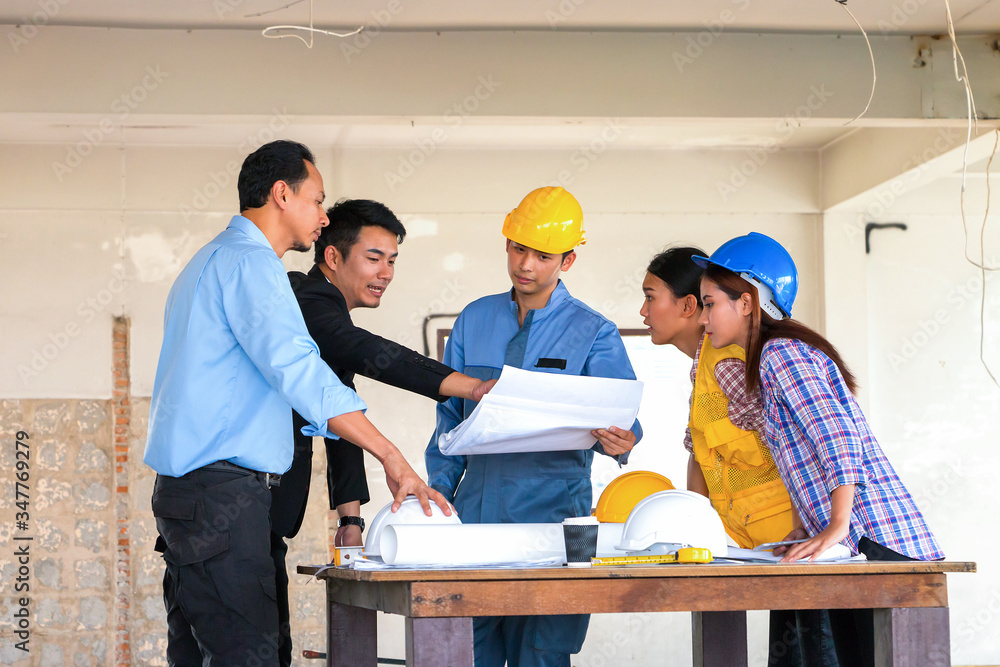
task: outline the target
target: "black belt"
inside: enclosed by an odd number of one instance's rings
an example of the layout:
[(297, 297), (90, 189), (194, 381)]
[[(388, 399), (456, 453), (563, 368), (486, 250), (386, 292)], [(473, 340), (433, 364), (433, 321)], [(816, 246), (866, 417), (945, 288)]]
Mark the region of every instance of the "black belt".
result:
[(246, 475), (253, 475), (264, 481), (268, 488), (280, 486), (281, 475), (272, 473), (258, 471), (243, 467), (225, 460), (221, 460), (204, 466), (200, 469), (207, 470), (219, 470), (232, 472), (236, 472)]

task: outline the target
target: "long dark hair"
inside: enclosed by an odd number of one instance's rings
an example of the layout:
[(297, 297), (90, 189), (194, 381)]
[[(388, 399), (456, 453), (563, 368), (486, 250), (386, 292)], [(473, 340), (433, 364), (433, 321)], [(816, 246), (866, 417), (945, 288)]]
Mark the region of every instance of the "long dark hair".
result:
[(800, 322), (792, 319), (777, 320), (761, 310), (756, 288), (747, 281), (735, 273), (717, 265), (710, 264), (703, 276), (719, 287), (730, 299), (735, 300), (745, 293), (750, 295), (752, 302), (751, 322), (748, 345), (746, 351), (746, 386), (748, 392), (756, 392), (760, 384), (760, 363), (763, 347), (769, 340), (777, 338), (787, 338), (801, 341), (819, 350), (831, 359), (838, 368), (852, 394), (856, 392), (857, 386), (856, 380), (836, 348), (823, 336)]
[(701, 307), (700, 282), (704, 270), (692, 261), (692, 256), (708, 256), (705, 252), (695, 247), (672, 247), (656, 255), (650, 262), (646, 271), (662, 280), (678, 299), (690, 295), (696, 298), (698, 306)]

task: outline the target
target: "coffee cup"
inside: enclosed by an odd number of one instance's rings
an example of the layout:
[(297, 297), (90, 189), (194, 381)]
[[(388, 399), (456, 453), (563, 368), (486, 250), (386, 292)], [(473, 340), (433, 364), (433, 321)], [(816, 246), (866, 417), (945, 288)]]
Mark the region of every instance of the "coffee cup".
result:
[(573, 517), (565, 519), (562, 523), (567, 557), (567, 567), (591, 567), (591, 559), (595, 557), (597, 549), (599, 523), (595, 516)]

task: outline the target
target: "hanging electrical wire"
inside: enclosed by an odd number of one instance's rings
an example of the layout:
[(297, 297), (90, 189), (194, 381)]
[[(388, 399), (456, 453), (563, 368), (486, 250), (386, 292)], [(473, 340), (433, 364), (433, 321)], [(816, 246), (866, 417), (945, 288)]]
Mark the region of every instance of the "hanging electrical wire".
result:
[[(343, 38), (353, 36), (365, 29), (363, 25), (352, 31), (345, 33), (341, 33), (315, 28), (313, 18), (313, 6), (314, 0), (309, 0), (309, 26), (285, 25), (276, 25), (267, 27), (262, 30), (262, 36), (266, 38), (277, 39), (292, 37), (296, 38), (303, 42), (310, 50), (313, 46), (315, 33)], [(295, 33), (287, 34), (273, 34), (283, 30), (298, 31), (308, 33), (309, 37), (308, 41), (300, 35)], [(297, 3), (298, 2), (292, 2), (279, 9), (283, 9)]]
[(986, 188), (987, 196), (985, 213), (980, 235), (980, 265), (982, 285), (981, 302), (980, 355), (980, 361), (993, 381), (1000, 389), (1000, 385), (985, 359), (985, 321), (986, 287), (985, 244), (985, 237), (986, 221), (989, 212), (991, 192), (990, 183), (990, 169), (1000, 143), (1000, 129), (994, 130), (995, 139), (993, 151), (986, 167)]
[[(985, 360), (985, 314), (986, 292), (986, 273), (998, 270), (1000, 267), (986, 267), (984, 242), (990, 202), (990, 168), (997, 149), (997, 142), (1000, 138), (1000, 130), (997, 130), (993, 151), (986, 167), (986, 177), (987, 195), (986, 208), (980, 234), (980, 259), (978, 263), (969, 256), (968, 245), (968, 228), (965, 210), (965, 195), (967, 182), (968, 156), (974, 126), (978, 135), (978, 116), (965, 61), (958, 44), (949, 0), (945, 0), (946, 15), (948, 31), (953, 51), (953, 66), (956, 79), (964, 85), (967, 104), (967, 136), (963, 154), (962, 177), (960, 196), (960, 211), (963, 228), (963, 250), (966, 261), (980, 270), (982, 286), (980, 321), (980, 361), (995, 385), (1000, 389), (1000, 384)], [(961, 64), (961, 73), (958, 71)]]
[[(956, 79), (964, 85), (967, 103), (967, 137), (963, 155), (962, 180), (960, 198), (960, 210), (965, 241), (964, 250), (966, 260), (976, 267), (986, 271), (994, 271), (1000, 269), (1000, 267), (986, 267), (984, 263), (978, 263), (968, 255), (968, 229), (964, 198), (966, 190), (967, 180), (968, 154), (974, 126), (978, 134), (977, 114), (973, 95), (964, 58), (958, 45), (949, 0), (945, 0), (947, 24), (949, 37), (951, 41), (953, 50), (953, 65)], [(960, 63), (962, 72), (958, 72)], [(986, 223), (984, 218), (984, 228)]]
[(847, 6), (847, 0), (835, 0), (844, 8), (861, 31), (866, 43), (869, 52), (872, 68), (872, 84), (869, 98), (862, 112), (845, 124), (846, 126), (851, 124), (863, 117), (867, 112), (873, 99), (876, 87), (876, 81), (877, 77), (876, 66), (873, 52), (869, 38), (862, 25)]

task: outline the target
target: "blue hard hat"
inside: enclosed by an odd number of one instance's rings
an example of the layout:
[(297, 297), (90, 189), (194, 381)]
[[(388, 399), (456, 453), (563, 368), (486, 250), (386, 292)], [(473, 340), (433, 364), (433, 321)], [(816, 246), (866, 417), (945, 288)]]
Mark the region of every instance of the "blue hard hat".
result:
[(738, 274), (756, 287), (762, 309), (777, 320), (790, 316), (798, 285), (798, 274), (793, 259), (781, 244), (764, 234), (752, 232), (746, 235), (729, 240), (717, 249), (710, 257), (694, 256), (693, 261), (704, 269), (710, 264), (717, 265)]

